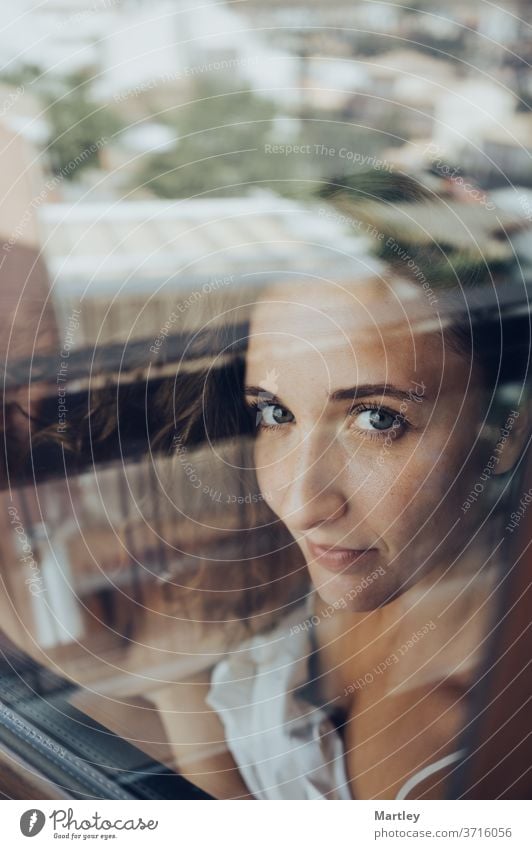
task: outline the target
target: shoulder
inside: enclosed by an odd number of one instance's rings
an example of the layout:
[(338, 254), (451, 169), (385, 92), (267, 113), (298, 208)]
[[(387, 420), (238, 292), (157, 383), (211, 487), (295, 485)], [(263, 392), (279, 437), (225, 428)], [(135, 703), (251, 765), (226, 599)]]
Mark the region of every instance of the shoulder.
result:
[(224, 727), (216, 711), (209, 706), (206, 700), (210, 687), (211, 669), (207, 669), (183, 681), (173, 684), (150, 695), (150, 699), (157, 706), (174, 758), (174, 767), (179, 773), (216, 798), (252, 799), (251, 795), (226, 744)]
[(214, 665), (158, 691), (152, 697), (160, 712), (179, 773), (218, 798), (253, 798), (237, 763), (246, 763), (254, 757), (263, 735), (276, 715), (281, 722), (285, 702), (295, 686), (306, 682), (310, 635), (304, 628), (307, 603), (294, 606), (267, 630), (246, 638), (224, 653)]

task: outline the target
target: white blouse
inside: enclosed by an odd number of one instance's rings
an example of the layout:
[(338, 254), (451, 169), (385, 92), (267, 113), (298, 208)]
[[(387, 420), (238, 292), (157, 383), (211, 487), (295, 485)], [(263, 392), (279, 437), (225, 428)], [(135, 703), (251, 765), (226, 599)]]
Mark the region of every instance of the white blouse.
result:
[[(302, 691), (310, 683), (309, 660), (314, 650), (311, 625), (307, 628), (296, 627), (309, 620), (312, 608), (312, 593), (308, 600), (280, 619), (274, 630), (247, 639), (215, 665), (206, 702), (219, 714), (225, 730), (226, 742), (252, 795), (260, 800), (304, 800), (311, 799), (352, 800), (344, 764), (343, 743), (339, 733), (326, 711), (305, 698)], [(463, 748), (418, 771), (403, 784), (395, 798), (404, 799), (417, 784), (433, 773), (464, 756)]]

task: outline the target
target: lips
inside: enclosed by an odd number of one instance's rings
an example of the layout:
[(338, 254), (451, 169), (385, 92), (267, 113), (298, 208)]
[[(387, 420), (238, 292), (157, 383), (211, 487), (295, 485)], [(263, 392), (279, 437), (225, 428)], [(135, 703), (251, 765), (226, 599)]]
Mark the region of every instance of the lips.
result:
[(330, 571), (337, 572), (342, 572), (347, 570), (351, 567), (358, 565), (361, 560), (376, 554), (377, 548), (355, 549), (343, 548), (324, 545), (320, 545), (307, 541), (310, 557), (312, 561), (317, 563), (324, 568)]

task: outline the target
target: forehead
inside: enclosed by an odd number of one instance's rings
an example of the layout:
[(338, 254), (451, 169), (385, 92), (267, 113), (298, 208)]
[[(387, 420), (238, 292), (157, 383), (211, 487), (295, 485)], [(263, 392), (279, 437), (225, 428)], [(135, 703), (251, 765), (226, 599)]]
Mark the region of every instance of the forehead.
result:
[(261, 295), (252, 312), (247, 362), (248, 380), (258, 378), (265, 365), (288, 373), (301, 366), (316, 379), (322, 375), (334, 383), (336, 374), (345, 368), (352, 376), (353, 367), (380, 373), (380, 377), (391, 380), (389, 373), (400, 371), (413, 378), (423, 366), (441, 371), (458, 357), (446, 344), (438, 317), (419, 287), (407, 281), (388, 282), (377, 277), (348, 284), (308, 280), (272, 286)]

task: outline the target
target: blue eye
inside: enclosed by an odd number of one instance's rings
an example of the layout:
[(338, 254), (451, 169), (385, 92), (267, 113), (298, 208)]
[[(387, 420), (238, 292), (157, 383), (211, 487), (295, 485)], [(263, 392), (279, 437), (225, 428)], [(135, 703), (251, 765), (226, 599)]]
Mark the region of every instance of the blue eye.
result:
[(278, 404), (260, 398), (258, 401), (250, 402), (246, 402), (245, 406), (248, 412), (253, 418), (256, 427), (267, 429), (274, 429), (286, 424), (290, 423), (296, 419), (291, 412), (286, 408)]
[(360, 411), (354, 416), (358, 427), (363, 430), (387, 430), (393, 427), (398, 417), (390, 412), (379, 408), (371, 408)]
[[(350, 411), (350, 416), (354, 423), (353, 429), (366, 434), (370, 437), (386, 436), (390, 431), (395, 438), (402, 434), (408, 427), (408, 423), (401, 413), (381, 407), (377, 404), (370, 405), (360, 404)], [(246, 404), (247, 410), (254, 419), (255, 426), (264, 429), (277, 429), (282, 426), (294, 422), (295, 418), (289, 409), (271, 401), (261, 400)]]
[(266, 427), (276, 427), (276, 426), (288, 423), (294, 420), (293, 414), (285, 408), (276, 404), (264, 404), (257, 408), (257, 424), (260, 424)]
[(402, 436), (411, 426), (402, 413), (388, 408), (382, 407), (378, 404), (363, 403), (351, 409), (350, 416), (354, 422), (351, 426), (352, 430), (371, 439), (391, 438), (395, 439)]

